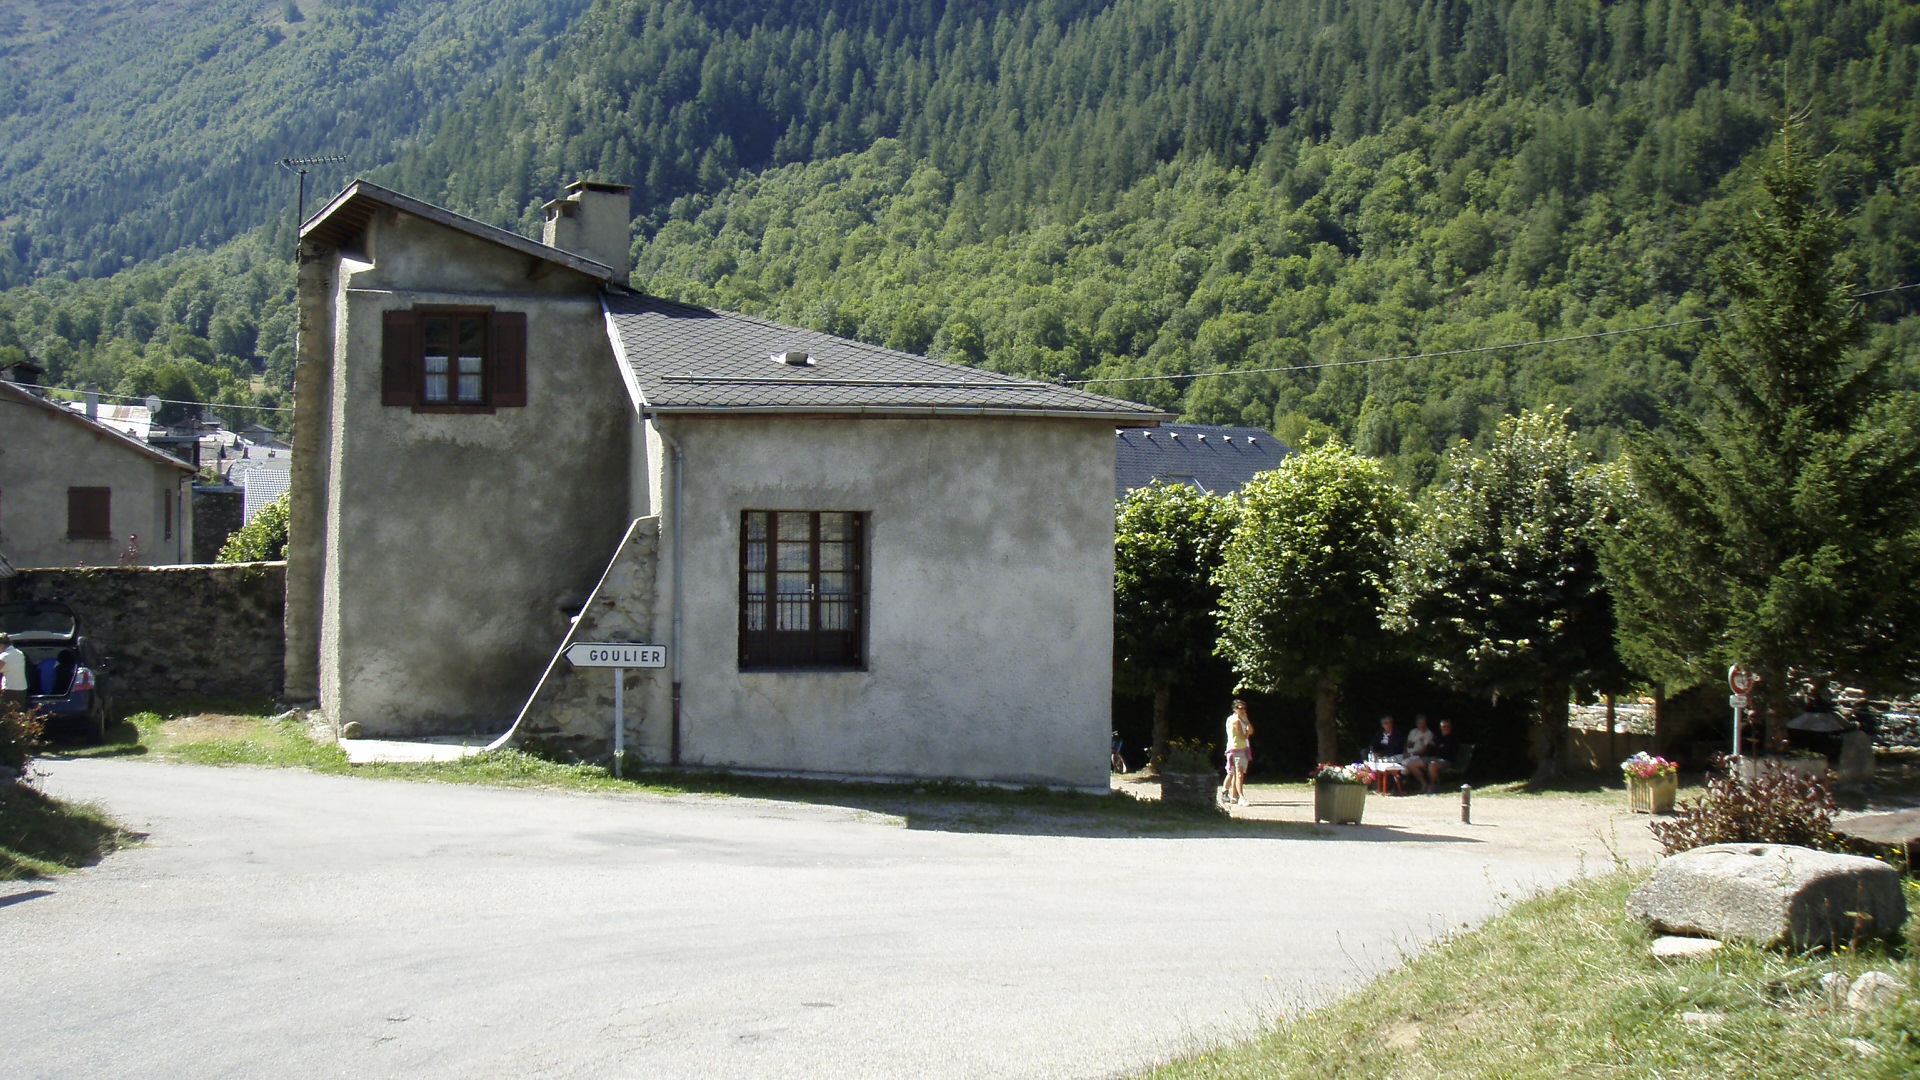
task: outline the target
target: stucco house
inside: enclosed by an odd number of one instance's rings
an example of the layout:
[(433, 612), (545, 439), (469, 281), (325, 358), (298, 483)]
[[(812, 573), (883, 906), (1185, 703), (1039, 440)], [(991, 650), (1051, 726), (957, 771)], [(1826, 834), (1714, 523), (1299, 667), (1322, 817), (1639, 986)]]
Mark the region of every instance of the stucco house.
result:
[(17, 567), (119, 564), (137, 535), (138, 563), (177, 564), (192, 561), (192, 466), (114, 428), (44, 398), (33, 389), (0, 378), (0, 544)]
[(1067, 388), (949, 364), (747, 316), (668, 302), (628, 289), (629, 210), (624, 186), (577, 182), (550, 205), (540, 243), (365, 182), (353, 183), (303, 226), (288, 606), (288, 692), (375, 736), (468, 731), (603, 750), (614, 740), (612, 671), (571, 667), (561, 654), (572, 640), (663, 644), (666, 667), (625, 671), (621, 744), (651, 760), (736, 769), (839, 775), (950, 777), (1104, 787), (1110, 702), (1113, 430), (1165, 419), (1148, 407)]

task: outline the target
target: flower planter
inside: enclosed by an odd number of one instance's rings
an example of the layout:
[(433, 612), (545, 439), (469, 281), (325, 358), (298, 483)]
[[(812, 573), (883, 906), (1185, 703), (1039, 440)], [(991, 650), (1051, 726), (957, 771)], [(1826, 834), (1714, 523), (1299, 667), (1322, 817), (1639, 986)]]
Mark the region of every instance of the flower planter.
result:
[(1212, 772), (1173, 772), (1163, 771), (1159, 774), (1163, 801), (1210, 807), (1216, 804), (1220, 778)]
[(1353, 782), (1316, 781), (1314, 785), (1315, 807), (1315, 821), (1349, 824), (1361, 824), (1368, 789), (1365, 784)]
[(1632, 812), (1655, 814), (1672, 812), (1676, 801), (1678, 784), (1677, 773), (1648, 778), (1628, 777), (1629, 804)]

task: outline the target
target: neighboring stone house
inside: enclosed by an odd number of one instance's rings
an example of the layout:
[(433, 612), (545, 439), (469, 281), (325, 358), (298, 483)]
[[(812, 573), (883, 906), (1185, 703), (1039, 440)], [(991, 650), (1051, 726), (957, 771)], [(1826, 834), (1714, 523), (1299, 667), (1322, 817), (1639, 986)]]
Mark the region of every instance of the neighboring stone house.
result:
[(0, 542), (15, 565), (23, 568), (120, 564), (137, 534), (138, 563), (176, 564), (192, 562), (192, 466), (141, 441), (44, 398), (27, 387), (0, 378)]
[(1123, 499), (1128, 491), (1148, 485), (1152, 480), (1188, 484), (1210, 494), (1236, 494), (1256, 473), (1276, 467), (1291, 451), (1270, 433), (1260, 428), (1177, 424), (1167, 424), (1154, 429), (1124, 428), (1115, 431), (1115, 500)]
[(579, 182), (549, 206), (543, 244), (363, 182), (354, 183), (303, 226), (288, 612), (288, 692), (373, 735), (506, 731), (598, 752), (611, 741), (611, 672), (570, 668), (559, 654), (570, 639), (664, 644), (669, 666), (627, 674), (625, 745), (650, 759), (691, 765), (841, 775), (934, 776), (1105, 787), (1112, 625), (1112, 430), (1164, 418), (1138, 404), (935, 361), (750, 317), (656, 300), (625, 287), (630, 221), (625, 187)]

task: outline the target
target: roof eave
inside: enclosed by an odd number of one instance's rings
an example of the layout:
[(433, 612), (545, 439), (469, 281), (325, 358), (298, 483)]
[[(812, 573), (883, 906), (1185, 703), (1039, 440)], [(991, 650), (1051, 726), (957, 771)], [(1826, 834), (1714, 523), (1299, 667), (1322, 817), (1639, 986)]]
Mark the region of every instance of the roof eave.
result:
[(614, 279), (614, 268), (405, 195), (363, 180), (353, 181), (302, 225), (299, 236), (337, 248), (358, 231), (365, 219), (358, 213), (368, 202), (404, 212), (528, 256), (551, 262), (605, 284)]
[(662, 416), (681, 415), (836, 415), (909, 418), (1031, 418), (1080, 420), (1140, 427), (1155, 426), (1171, 418), (1171, 414), (1153, 412), (1003, 407), (863, 405), (675, 406), (654, 404), (647, 407), (649, 412)]

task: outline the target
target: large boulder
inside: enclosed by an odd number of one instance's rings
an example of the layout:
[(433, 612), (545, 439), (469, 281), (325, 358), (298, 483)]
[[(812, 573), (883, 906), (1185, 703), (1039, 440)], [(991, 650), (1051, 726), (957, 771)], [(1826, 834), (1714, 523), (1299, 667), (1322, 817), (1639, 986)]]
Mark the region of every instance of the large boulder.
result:
[(1762, 844), (1722, 844), (1693, 849), (1661, 860), (1651, 877), (1630, 895), (1627, 911), (1661, 933), (1686, 934), (1800, 948), (1838, 945), (1865, 938), (1895, 935), (1906, 918), (1906, 907), (1897, 871), (1877, 860), (1786, 845)]

